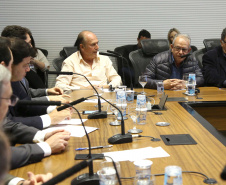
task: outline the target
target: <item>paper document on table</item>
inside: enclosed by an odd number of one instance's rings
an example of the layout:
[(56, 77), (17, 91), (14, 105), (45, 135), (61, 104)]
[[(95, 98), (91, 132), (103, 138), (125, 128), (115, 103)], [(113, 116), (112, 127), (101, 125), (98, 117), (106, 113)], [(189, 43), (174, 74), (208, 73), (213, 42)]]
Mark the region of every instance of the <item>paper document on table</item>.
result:
[[(68, 125), (64, 126), (58, 125), (59, 126), (54, 126), (43, 130), (43, 132), (46, 132), (44, 133), (55, 131), (53, 130), (63, 129), (69, 132), (70, 132), (72, 137), (83, 137), (85, 134), (84, 128), (81, 126), (76, 126)], [(93, 132), (94, 131), (98, 129), (99, 128), (85, 126), (87, 133)]]
[[(81, 120), (79, 119), (72, 119), (68, 120), (64, 120), (59, 123), (58, 124), (58, 125), (62, 125), (66, 124), (67, 125), (77, 125), (81, 124)], [(82, 119), (83, 122), (87, 121), (87, 119)]]
[[(145, 148), (135, 149), (131, 150), (127, 150), (114, 152), (110, 152), (104, 153), (104, 156), (108, 156), (112, 157), (114, 161), (134, 161), (142, 159), (151, 158), (169, 157), (170, 155), (161, 147), (151, 148), (153, 147), (147, 147)], [(108, 160), (110, 161), (107, 157), (106, 160)]]
[[(98, 99), (87, 99), (89, 100), (85, 100), (84, 102), (91, 103), (98, 103)], [(102, 99), (101, 98), (101, 103), (105, 103), (106, 101)]]

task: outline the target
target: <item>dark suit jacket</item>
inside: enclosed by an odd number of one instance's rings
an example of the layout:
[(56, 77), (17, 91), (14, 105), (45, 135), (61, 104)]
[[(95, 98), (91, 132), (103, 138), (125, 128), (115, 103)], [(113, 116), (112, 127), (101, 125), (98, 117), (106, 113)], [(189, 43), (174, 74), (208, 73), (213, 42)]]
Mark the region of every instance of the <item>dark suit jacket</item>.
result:
[[(26, 125), (28, 126), (32, 126), (38, 129), (43, 129), (43, 124), (40, 115), (43, 115), (47, 113), (47, 107), (49, 106), (41, 106), (17, 105), (13, 107), (9, 107), (9, 111), (7, 115), (12, 121), (17, 122), (21, 122)], [(26, 87), (23, 83), (23, 82), (18, 81), (16, 82), (11, 82), (12, 89), (14, 94), (19, 97), (20, 100), (30, 100), (31, 102), (31, 95), (32, 93), (30, 91), (28, 82), (26, 80)], [(37, 90), (36, 95), (40, 94), (39, 95), (44, 91), (40, 90), (39, 93)]]
[[(10, 141), (11, 145), (11, 169), (14, 169), (22, 166), (41, 161), (44, 157), (44, 151), (36, 144), (24, 144), (25, 143), (32, 143), (34, 137), (38, 130), (38, 129), (31, 127), (29, 127), (21, 123), (11, 121), (8, 118), (3, 121), (3, 129)], [(13, 146), (18, 143), (23, 144), (25, 145), (21, 145), (17, 147)]]
[(209, 51), (203, 55), (203, 63), (202, 61), (203, 67), (203, 73), (206, 85), (210, 86), (225, 87), (226, 87), (223, 83), (226, 79), (226, 58), (223, 54), (223, 51), (221, 46), (218, 46), (212, 50)]

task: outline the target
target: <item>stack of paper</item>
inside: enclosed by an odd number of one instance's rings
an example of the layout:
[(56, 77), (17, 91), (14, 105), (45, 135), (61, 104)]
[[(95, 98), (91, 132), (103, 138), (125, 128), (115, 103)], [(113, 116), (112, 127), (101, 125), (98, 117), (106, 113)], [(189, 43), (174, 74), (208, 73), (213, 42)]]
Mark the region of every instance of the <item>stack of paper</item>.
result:
[[(118, 151), (114, 152), (110, 152), (104, 153), (104, 156), (110, 156), (115, 161), (134, 161), (149, 158), (154, 158), (167, 157), (171, 156), (161, 147), (158, 147), (154, 148), (150, 147), (146, 147), (146, 148), (135, 149), (131, 150)], [(110, 159), (106, 158), (106, 160), (112, 161)]]

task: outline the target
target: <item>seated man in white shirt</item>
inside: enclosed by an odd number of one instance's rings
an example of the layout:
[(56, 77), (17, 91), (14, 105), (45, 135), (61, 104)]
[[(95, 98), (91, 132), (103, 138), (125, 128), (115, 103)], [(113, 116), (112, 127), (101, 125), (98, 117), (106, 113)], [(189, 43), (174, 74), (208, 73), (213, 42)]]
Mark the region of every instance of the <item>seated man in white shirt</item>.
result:
[[(111, 84), (114, 88), (121, 84), (121, 77), (117, 73), (112, 64), (111, 60), (106, 56), (99, 55), (98, 50), (99, 49), (98, 42), (99, 42), (95, 34), (89, 31), (82, 31), (78, 36), (76, 43), (79, 51), (74, 53), (66, 59), (64, 61), (62, 65), (62, 72), (72, 72), (81, 74), (86, 76), (88, 79), (94, 86), (108, 88)], [(56, 80), (56, 86), (61, 88), (64, 90), (77, 89), (81, 89), (79, 88), (86, 89), (91, 87), (84, 77), (77, 75), (59, 75)]]

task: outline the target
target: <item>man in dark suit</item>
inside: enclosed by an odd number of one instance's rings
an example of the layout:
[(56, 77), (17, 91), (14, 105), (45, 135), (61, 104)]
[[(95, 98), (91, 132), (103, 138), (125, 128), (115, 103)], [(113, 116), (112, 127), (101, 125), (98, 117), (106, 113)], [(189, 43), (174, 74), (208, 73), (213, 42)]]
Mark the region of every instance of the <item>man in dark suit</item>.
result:
[[(37, 181), (42, 182), (52, 177), (51, 174), (36, 176), (31, 172), (29, 172), (29, 181), (24, 181), (23, 179), (19, 178), (6, 174), (9, 169), (10, 159), (13, 166), (12, 160), (13, 161), (18, 164), (18, 163), (22, 162), (21, 166), (25, 160), (28, 164), (40, 160), (43, 155), (44, 151), (40, 151), (41, 147), (36, 144), (21, 145), (20, 147), (11, 147), (12, 161), (10, 158), (9, 146), (4, 134), (0, 131), (0, 156), (1, 160), (0, 165), (1, 166), (0, 173), (0, 184), (2, 179), (5, 184), (29, 184), (32, 180), (37, 185)], [(9, 105), (13, 105), (16, 103), (15, 98), (12, 94), (10, 83), (11, 74), (4, 66), (0, 65), (0, 121), (0, 125), (2, 125), (2, 122), (6, 114)], [(4, 126), (4, 122), (3, 128), (8, 131), (11, 135), (14, 135), (14, 141), (25, 142), (32, 141), (32, 136), (37, 135), (37, 131), (24, 125), (18, 123), (14, 123), (12, 128), (8, 124), (6, 129)], [(6, 53), (10, 54), (10, 49), (6, 46), (5, 48), (1, 43), (0, 48), (0, 53)], [(43, 137), (49, 138), (46, 141), (50, 139), (56, 133), (50, 133)], [(62, 144), (62, 140), (58, 148), (58, 152), (65, 148), (61, 146)], [(55, 144), (54, 146), (55, 150), (57, 148)], [(51, 139), (56, 140), (56, 137)], [(8, 121), (3, 121), (6, 122)]]
[(210, 86), (225, 87), (226, 87), (226, 28), (224, 28), (221, 35), (221, 45), (209, 51), (203, 55), (203, 63), (202, 61), (203, 67), (203, 73), (206, 85)]
[(132, 64), (129, 58), (130, 51), (131, 52), (137, 50), (143, 47), (141, 45), (141, 40), (148, 39), (152, 38), (151, 37), (151, 35), (147, 30), (143, 29), (139, 32), (137, 40), (137, 44), (133, 45), (126, 45), (115, 48), (115, 52), (116, 52), (122, 55), (128, 62), (129, 67), (121, 58), (117, 58), (118, 72), (118, 73), (121, 77), (124, 85), (126, 85), (128, 88), (131, 84), (130, 79), (130, 71), (132, 74), (132, 78), (134, 78), (134, 72)]
[[(9, 110), (8, 117), (13, 121), (17, 122), (21, 122), (26, 125), (36, 127), (34, 128), (42, 129), (51, 125), (57, 124), (59, 122), (65, 119), (70, 119), (71, 115), (70, 110), (64, 110), (59, 112), (52, 106), (46, 107), (48, 106), (16, 106), (14, 107), (10, 107)], [(25, 76), (26, 72), (30, 70), (29, 65), (33, 50), (29, 44), (22, 40), (17, 38), (13, 38), (15, 39), (11, 39), (11, 43), (10, 48), (12, 52), (13, 63), (12, 66), (12, 76), (11, 80), (12, 81), (13, 94), (17, 95), (21, 99), (31, 100), (31, 97), (29, 95), (29, 87), (25, 87), (21, 81)], [(7, 65), (7, 62), (4, 63)]]

